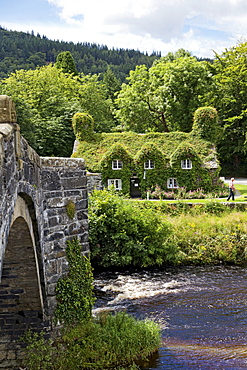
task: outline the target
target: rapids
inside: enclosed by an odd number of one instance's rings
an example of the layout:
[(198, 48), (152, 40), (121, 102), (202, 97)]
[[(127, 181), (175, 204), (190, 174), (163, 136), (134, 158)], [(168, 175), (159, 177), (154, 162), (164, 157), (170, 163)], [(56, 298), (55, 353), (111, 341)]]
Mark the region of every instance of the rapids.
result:
[(98, 293), (94, 309), (94, 313), (104, 310), (114, 311), (124, 310), (138, 318), (148, 318), (157, 321), (162, 329), (162, 345), (157, 353), (143, 369), (160, 369), (170, 370), (181, 369), (188, 370), (192, 369), (213, 370), (232, 370), (247, 369), (247, 267), (234, 267), (210, 266), (208, 267), (188, 267), (172, 268), (161, 271), (121, 272), (95, 274), (94, 284)]

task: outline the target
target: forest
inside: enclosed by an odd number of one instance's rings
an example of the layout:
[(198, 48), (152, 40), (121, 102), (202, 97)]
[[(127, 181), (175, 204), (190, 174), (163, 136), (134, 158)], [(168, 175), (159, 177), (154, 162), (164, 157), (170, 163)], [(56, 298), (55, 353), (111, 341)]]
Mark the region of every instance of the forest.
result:
[(117, 49), (110, 49), (105, 45), (92, 44), (87, 42), (74, 44), (75, 43), (48, 39), (46, 36), (36, 35), (32, 32), (28, 33), (7, 30), (0, 26), (0, 79), (5, 78), (11, 73), (21, 69), (29, 70), (50, 63), (54, 63), (58, 54), (65, 51), (69, 51), (72, 55), (76, 65), (78, 72), (86, 74), (103, 74), (109, 66), (120, 81), (124, 81), (130, 70), (134, 69), (137, 65), (144, 64), (150, 67), (155, 59), (160, 58), (160, 53), (153, 52), (152, 56), (135, 50)]
[(246, 151), (247, 147), (246, 135), (247, 123), (247, 42), (240, 42), (219, 54), (215, 54), (214, 60), (200, 60), (184, 49), (162, 56), (154, 53), (150, 56), (134, 50), (111, 50), (104, 46), (86, 43), (78, 44), (49, 40), (44, 36), (6, 30), (0, 27), (0, 94), (6, 94), (12, 97), (16, 105), (18, 121), (22, 134), (40, 155), (65, 156), (71, 155), (75, 137), (71, 125), (73, 115), (77, 112), (83, 112), (92, 116), (94, 123), (94, 129), (96, 133), (130, 131), (139, 133), (156, 132), (190, 132), (193, 124), (194, 112), (200, 107), (214, 107), (218, 113), (218, 134), (212, 145), (216, 145), (219, 155), (223, 175), (245, 175), (247, 171)]

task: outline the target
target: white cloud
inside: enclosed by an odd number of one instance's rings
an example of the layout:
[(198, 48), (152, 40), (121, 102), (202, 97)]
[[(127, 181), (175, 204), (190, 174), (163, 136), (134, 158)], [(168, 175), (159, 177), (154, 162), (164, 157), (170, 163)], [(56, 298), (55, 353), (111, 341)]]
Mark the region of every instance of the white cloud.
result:
[[(181, 46), (199, 56), (212, 56), (211, 48), (220, 52), (219, 48), (223, 46), (222, 52), (226, 47), (234, 45), (238, 38), (247, 33), (247, 0), (209, 0), (205, 1), (191, 0), (94, 0), (87, 1), (74, 0), (47, 0), (58, 8), (60, 16), (68, 25), (74, 24), (78, 26), (77, 32), (80, 31), (86, 41), (106, 44), (112, 47), (132, 48), (150, 52), (154, 50), (165, 52), (176, 50)], [(207, 39), (206, 28), (215, 33), (215, 41), (212, 36)], [(203, 34), (197, 30), (203, 27)]]
[[(213, 57), (212, 49), (220, 53), (226, 49), (235, 45), (238, 39), (247, 35), (247, 0), (209, 0), (205, 1), (195, 0), (45, 0), (55, 8), (61, 20), (60, 24), (34, 23), (30, 18), (30, 24), (25, 20), (25, 29), (21, 28), (17, 30), (33, 30), (52, 39), (77, 42), (88, 42), (106, 45), (110, 47), (136, 49), (146, 52), (161, 51), (163, 55), (170, 51), (176, 51), (179, 47), (190, 51), (196, 56)], [(7, 23), (3, 25), (9, 27)]]

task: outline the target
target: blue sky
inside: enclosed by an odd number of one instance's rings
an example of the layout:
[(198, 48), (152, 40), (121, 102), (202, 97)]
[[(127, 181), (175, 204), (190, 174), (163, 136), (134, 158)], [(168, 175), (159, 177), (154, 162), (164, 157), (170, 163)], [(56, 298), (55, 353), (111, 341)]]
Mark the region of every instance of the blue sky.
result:
[(244, 41), (247, 36), (247, 0), (209, 0), (205, 1), (197, 0), (9, 0), (1, 2), (0, 25), (9, 30), (38, 33), (54, 40), (60, 40), (76, 42), (89, 42), (106, 45), (110, 48), (128, 48), (150, 53), (154, 51), (161, 51), (162, 55), (184, 48), (199, 57), (213, 57), (213, 50), (221, 54), (225, 49), (236, 45), (239, 40)]

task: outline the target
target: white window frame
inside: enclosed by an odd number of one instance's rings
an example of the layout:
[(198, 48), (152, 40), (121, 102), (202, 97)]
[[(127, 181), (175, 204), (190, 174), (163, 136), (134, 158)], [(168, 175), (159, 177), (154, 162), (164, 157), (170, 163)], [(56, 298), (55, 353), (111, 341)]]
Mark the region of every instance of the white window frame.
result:
[(175, 189), (179, 188), (179, 186), (176, 178), (168, 178), (167, 183), (167, 188), (170, 189)]
[(155, 164), (153, 160), (146, 160), (144, 163), (144, 167), (145, 171), (147, 169), (154, 169), (155, 168)]
[(117, 159), (116, 159), (112, 161), (112, 169), (115, 170), (121, 170), (123, 167), (123, 162)]
[(114, 186), (115, 190), (122, 190), (122, 180), (120, 179), (108, 179), (108, 187), (113, 186)]
[(185, 160), (181, 160), (181, 168), (184, 169), (192, 169), (192, 161), (189, 159), (183, 159)]

